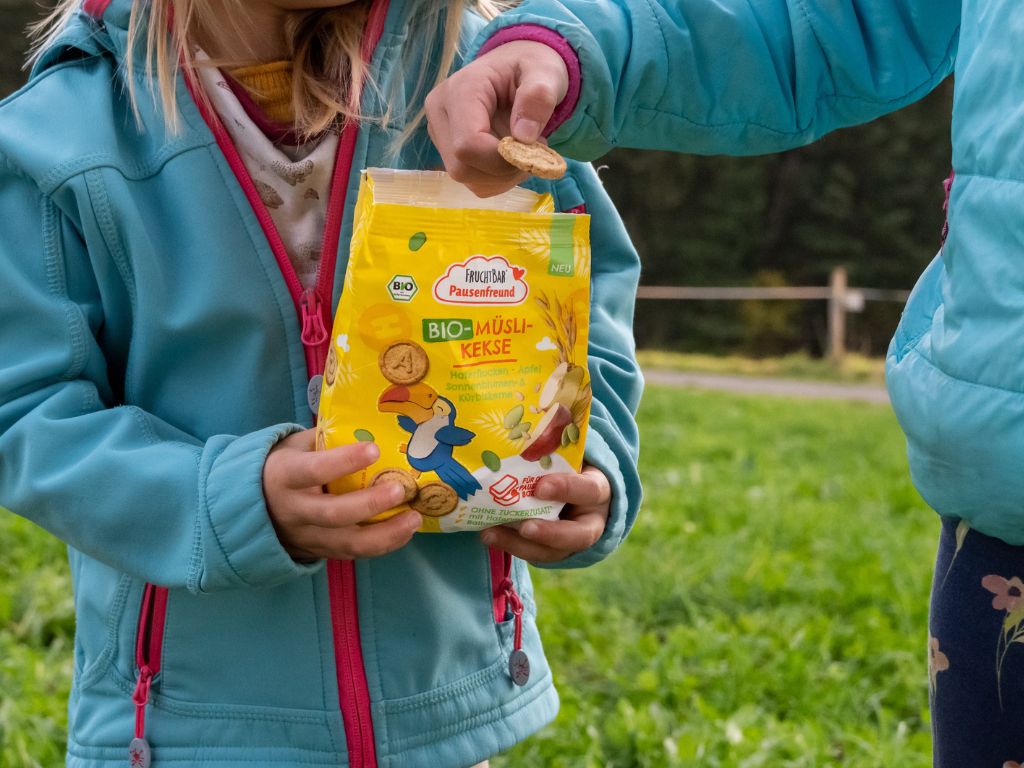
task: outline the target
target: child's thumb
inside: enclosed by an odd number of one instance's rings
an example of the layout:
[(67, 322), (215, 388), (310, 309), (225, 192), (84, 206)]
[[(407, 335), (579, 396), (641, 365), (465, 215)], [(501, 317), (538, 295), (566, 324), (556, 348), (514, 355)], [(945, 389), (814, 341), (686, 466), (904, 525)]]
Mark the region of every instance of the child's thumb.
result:
[(550, 72), (535, 70), (524, 77), (516, 91), (511, 116), (511, 131), (513, 138), (521, 142), (531, 144), (538, 140), (564, 94), (566, 88), (550, 80)]

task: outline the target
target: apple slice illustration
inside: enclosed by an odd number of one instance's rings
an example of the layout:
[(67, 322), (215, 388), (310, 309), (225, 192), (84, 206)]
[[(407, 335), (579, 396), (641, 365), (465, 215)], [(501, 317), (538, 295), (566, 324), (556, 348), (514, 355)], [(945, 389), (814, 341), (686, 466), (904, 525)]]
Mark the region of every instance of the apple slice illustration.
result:
[(548, 410), (555, 404), (560, 404), (570, 408), (579, 395), (585, 376), (585, 370), (582, 366), (561, 362), (554, 370), (541, 389), (538, 401), (539, 407), (543, 410)]
[(560, 447), (562, 433), (565, 428), (572, 420), (571, 412), (568, 407), (559, 403), (546, 411), (533, 431), (533, 436), (524, 448), (521, 454), (522, 458), (528, 461), (538, 461), (541, 457), (551, 454)]

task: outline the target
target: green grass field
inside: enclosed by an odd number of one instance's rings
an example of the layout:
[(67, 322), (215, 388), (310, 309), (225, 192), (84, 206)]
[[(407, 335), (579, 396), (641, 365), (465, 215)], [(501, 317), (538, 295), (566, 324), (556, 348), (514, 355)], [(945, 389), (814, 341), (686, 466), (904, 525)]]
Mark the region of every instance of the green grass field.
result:
[(769, 377), (848, 383), (884, 385), (885, 369), (885, 359), (878, 357), (867, 357), (851, 353), (846, 355), (841, 364), (837, 365), (826, 359), (813, 357), (802, 351), (779, 357), (753, 358), (736, 355), (717, 355), (675, 352), (658, 350), (640, 350), (637, 355), (642, 367), (682, 371), (692, 373)]
[[(746, 397), (651, 388), (642, 407), (643, 469), (647, 490), (645, 510), (626, 546), (605, 564), (588, 572), (540, 572), (536, 574), (543, 628), (564, 703), (557, 723), (496, 762), (496, 768), (595, 768), (635, 766), (924, 768), (930, 764), (925, 660), (927, 596), (937, 523), (909, 483), (900, 432), (889, 409), (870, 405)], [(62, 545), (11, 515), (2, 514), (0, 524), (0, 764), (6, 768), (60, 765), (73, 626)]]

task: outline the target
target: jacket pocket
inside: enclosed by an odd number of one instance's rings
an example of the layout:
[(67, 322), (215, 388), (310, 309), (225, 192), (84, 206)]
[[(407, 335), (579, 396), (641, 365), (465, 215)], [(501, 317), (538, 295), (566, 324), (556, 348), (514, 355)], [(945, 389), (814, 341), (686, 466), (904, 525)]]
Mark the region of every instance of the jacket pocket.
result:
[(82, 555), (72, 550), (70, 556), (73, 576), (76, 617), (75, 652), (75, 683), (77, 690), (82, 691), (90, 688), (106, 676), (119, 657), (125, 665), (129, 664), (127, 651), (119, 653), (122, 621), (134, 621), (135, 616), (130, 597), (135, 583), (131, 576), (92, 563), (84, 564)]
[(144, 587), (139, 614), (135, 648), (136, 683), (131, 697), (136, 709), (134, 738), (130, 746), (130, 757), (132, 764), (147, 765), (149, 748), (145, 738), (145, 727), (146, 709), (150, 700), (150, 691), (154, 677), (160, 672), (168, 593), (167, 589), (148, 583)]
[(530, 675), (529, 659), (522, 646), (524, 604), (516, 588), (513, 572), (514, 559), (512, 555), (492, 547), (489, 551), (492, 590), (491, 597), (495, 621), (499, 626), (499, 642), (504, 652), (508, 645), (507, 640), (501, 636), (500, 626), (512, 622), (512, 640), (511, 647), (507, 652), (507, 664), (509, 676), (514, 683), (521, 686), (528, 682)]
[(261, 707), (309, 711), (326, 709), (325, 686), (331, 672), (324, 665), (331, 655), (329, 605), (326, 592), (326, 580), (321, 573), (314, 577), (299, 579), (272, 588), (231, 590), (222, 592), (195, 594), (176, 589), (168, 593), (163, 630), (156, 707), (167, 701), (194, 709), (210, 708), (227, 713)]

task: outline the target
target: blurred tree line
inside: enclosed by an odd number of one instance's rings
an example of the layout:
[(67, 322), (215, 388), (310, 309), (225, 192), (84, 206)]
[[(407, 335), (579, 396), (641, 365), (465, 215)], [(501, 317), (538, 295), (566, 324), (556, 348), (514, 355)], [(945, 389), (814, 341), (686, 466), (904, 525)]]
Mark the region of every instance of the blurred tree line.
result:
[[(852, 286), (908, 289), (936, 251), (943, 217), (941, 182), (949, 170), (952, 84), (949, 80), (923, 101), (871, 124), (834, 133), (814, 145), (783, 154), (752, 158), (703, 157), (619, 150), (600, 161), (601, 174), (644, 260), (643, 284), (711, 286), (770, 285), (826, 285), (833, 266), (846, 265)], [(820, 354), (826, 342), (825, 302), (698, 302), (640, 301), (637, 308), (636, 332), (639, 346), (721, 353), (730, 352), (764, 355), (801, 350)], [(14, 90), (24, 81), (25, 26), (44, 12), (33, 0), (0, 0), (0, 97)], [(864, 313), (848, 316), (849, 349), (870, 354), (882, 354), (901, 312), (899, 305), (869, 302)]]
[[(949, 174), (952, 77), (922, 101), (870, 124), (838, 131), (811, 146), (781, 154), (751, 158), (704, 157), (618, 150), (603, 160), (602, 178), (619, 208), (644, 262), (643, 285), (787, 285), (826, 286), (833, 266), (846, 265), (851, 286), (909, 290), (938, 249), (944, 213), (942, 180)], [(767, 355), (799, 350), (820, 354), (827, 343), (825, 302), (767, 302), (639, 301), (635, 334), (641, 347)], [(903, 308), (899, 304), (868, 302), (863, 314), (848, 315), (848, 348), (868, 354), (883, 354)]]

